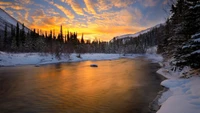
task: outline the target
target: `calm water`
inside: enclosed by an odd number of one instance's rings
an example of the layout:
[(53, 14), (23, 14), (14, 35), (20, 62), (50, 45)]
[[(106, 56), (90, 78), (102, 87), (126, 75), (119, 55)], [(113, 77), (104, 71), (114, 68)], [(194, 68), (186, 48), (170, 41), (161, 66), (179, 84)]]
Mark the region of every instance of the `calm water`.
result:
[[(123, 59), (108, 61), (89, 61), (74, 63), (65, 63), (61, 64), (49, 65), (38, 67), (31, 66), (13, 67), (0, 67), (0, 113), (148, 113), (148, 105), (156, 96), (157, 92), (161, 90), (161, 87), (159, 85), (162, 79), (154, 72), (160, 67), (156, 64), (153, 64), (141, 58), (139, 59)], [(93, 68), (88, 65), (93, 64), (93, 63), (98, 64), (99, 68)]]

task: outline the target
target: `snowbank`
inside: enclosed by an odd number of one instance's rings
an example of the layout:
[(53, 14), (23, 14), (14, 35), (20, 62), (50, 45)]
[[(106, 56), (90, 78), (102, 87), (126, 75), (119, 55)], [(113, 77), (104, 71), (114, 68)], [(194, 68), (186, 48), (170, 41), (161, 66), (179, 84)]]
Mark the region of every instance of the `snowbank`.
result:
[[(158, 104), (162, 106), (161, 107), (157, 112), (158, 113), (199, 113), (200, 111), (200, 79), (198, 71), (192, 70), (188, 67), (182, 68), (184, 69), (180, 71), (178, 68), (169, 66), (169, 61), (162, 64), (163, 67), (156, 72), (167, 78), (167, 80), (163, 80), (165, 81), (161, 82), (161, 85), (169, 89), (168, 91), (164, 92), (158, 101)], [(189, 77), (188, 79), (182, 77)]]
[(77, 54), (63, 55), (62, 55), (60, 60), (59, 61), (56, 57), (49, 54), (33, 53), (20, 53), (16, 54), (10, 53), (0, 52), (0, 66), (9, 66), (26, 65), (34, 65), (38, 66), (40, 65), (49, 64), (65, 62), (75, 62), (89, 60), (105, 60), (116, 59), (120, 58), (120, 55), (118, 54), (81, 54), (81, 58), (79, 58), (78, 59)]
[[(200, 82), (200, 77), (193, 77), (189, 79), (171, 79), (163, 81), (161, 84), (162, 85), (170, 89), (162, 95), (159, 101), (161, 105), (162, 105), (160, 109), (157, 113), (199, 113), (200, 111), (200, 86), (199, 88)], [(162, 101), (165, 100), (167, 101)]]
[(81, 54), (81, 58), (79, 58), (78, 59), (77, 54), (74, 53), (69, 55), (65, 54), (61, 55), (61, 58), (58, 60), (55, 56), (50, 54), (32, 53), (18, 53), (16, 54), (12, 53), (0, 52), (0, 66), (10, 66), (27, 65), (33, 65), (40, 66), (38, 65), (50, 64), (66, 62), (76, 62), (90, 60), (109, 60), (123, 58), (134, 58), (142, 56), (145, 56), (146, 58), (157, 62), (161, 60), (160, 56), (153, 54), (154, 55), (148, 54), (143, 55), (139, 54), (133, 54), (126, 56), (124, 56), (120, 54), (105, 54), (101, 53), (97, 54), (98, 53), (92, 54)]

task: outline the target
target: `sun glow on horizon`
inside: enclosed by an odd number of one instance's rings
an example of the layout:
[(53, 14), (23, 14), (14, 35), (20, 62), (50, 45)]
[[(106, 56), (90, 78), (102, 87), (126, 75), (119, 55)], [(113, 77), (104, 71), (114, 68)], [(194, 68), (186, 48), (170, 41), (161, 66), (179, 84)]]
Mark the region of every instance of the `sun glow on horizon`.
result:
[(57, 35), (60, 31), (60, 26), (63, 25), (63, 34), (68, 31), (73, 32), (77, 32), (80, 39), (82, 32), (85, 39), (93, 39), (97, 38), (103, 41), (109, 41), (114, 37), (119, 35), (128, 34), (133, 34), (140, 31), (160, 23), (164, 21), (164, 17), (163, 6), (165, 6), (167, 0), (159, 0), (155, 1), (151, 0), (53, 0), (42, 0), (38, 1), (28, 0), (2, 0), (0, 3), (0, 7), (12, 16), (31, 29), (41, 30), (44, 32), (50, 32), (50, 30), (54, 30)]

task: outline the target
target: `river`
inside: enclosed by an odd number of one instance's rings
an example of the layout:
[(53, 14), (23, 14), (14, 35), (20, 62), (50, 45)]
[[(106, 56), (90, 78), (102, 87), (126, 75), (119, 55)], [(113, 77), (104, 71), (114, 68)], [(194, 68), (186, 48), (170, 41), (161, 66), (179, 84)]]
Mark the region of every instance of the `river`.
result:
[[(155, 98), (157, 94), (162, 88), (160, 85), (161, 80), (160, 75), (156, 74), (156, 71), (159, 67), (159, 65), (151, 62), (142, 58), (135, 59), (124, 59), (101, 61), (88, 61), (72, 63), (66, 63), (46, 65), (38, 67), (31, 66), (9, 67), (0, 67), (0, 113), (148, 113), (148, 106), (151, 101)], [(90, 67), (90, 64), (97, 64), (99, 67)]]

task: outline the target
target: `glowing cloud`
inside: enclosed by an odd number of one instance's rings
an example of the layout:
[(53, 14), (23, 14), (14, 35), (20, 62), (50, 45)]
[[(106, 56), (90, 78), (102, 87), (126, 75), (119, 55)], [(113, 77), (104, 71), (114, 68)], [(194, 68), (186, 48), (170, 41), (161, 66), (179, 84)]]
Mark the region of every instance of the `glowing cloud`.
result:
[(75, 12), (80, 15), (84, 15), (83, 9), (82, 8), (79, 3), (75, 0), (62, 0), (62, 2), (64, 2), (70, 5)]
[(90, 0), (84, 0), (87, 10), (87, 12), (91, 13), (92, 14), (96, 14), (95, 8), (95, 4), (94, 1)]
[(57, 4), (56, 3), (47, 1), (48, 2), (53, 5), (60, 10), (68, 17), (71, 19), (75, 18), (74, 17), (74, 13), (73, 15), (70, 10), (67, 9), (67, 8)]

